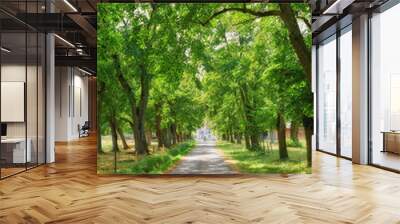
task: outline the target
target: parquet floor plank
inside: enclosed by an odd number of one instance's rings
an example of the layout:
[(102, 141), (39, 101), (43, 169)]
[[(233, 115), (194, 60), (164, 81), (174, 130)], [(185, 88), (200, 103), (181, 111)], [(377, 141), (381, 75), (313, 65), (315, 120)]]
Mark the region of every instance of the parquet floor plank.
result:
[(312, 175), (268, 175), (256, 176), (242, 175), (234, 177), (164, 177), (104, 176), (97, 176), (96, 171), (96, 140), (91, 137), (67, 144), (58, 144), (56, 154), (57, 162), (0, 181), (0, 223), (127, 223), (235, 223), (379, 223), (400, 223), (400, 175), (372, 167), (355, 165), (348, 161), (317, 152), (314, 153), (313, 171)]

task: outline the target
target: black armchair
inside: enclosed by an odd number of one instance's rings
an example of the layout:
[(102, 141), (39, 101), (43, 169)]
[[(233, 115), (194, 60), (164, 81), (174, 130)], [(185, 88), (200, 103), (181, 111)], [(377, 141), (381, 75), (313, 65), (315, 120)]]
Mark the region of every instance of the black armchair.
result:
[(89, 121), (85, 121), (85, 122), (80, 128), (80, 125), (78, 125), (79, 133), (79, 138), (84, 137), (90, 136), (89, 135), (90, 125)]

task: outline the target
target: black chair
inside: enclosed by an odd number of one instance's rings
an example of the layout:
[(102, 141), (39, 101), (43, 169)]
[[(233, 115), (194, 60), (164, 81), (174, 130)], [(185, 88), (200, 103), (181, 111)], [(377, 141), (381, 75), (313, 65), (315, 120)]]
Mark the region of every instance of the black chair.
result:
[(89, 135), (90, 125), (89, 121), (85, 121), (84, 125), (81, 128), (79, 124), (78, 126), (79, 132), (79, 138), (84, 137), (90, 136)]

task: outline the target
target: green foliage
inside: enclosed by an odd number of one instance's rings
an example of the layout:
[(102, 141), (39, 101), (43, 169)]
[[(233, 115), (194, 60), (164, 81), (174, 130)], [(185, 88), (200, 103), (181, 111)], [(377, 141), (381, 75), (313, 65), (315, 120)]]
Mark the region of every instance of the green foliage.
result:
[(298, 147), (288, 148), (290, 156), (288, 160), (282, 161), (279, 158), (279, 151), (275, 148), (269, 152), (265, 152), (249, 151), (245, 149), (242, 145), (233, 144), (224, 142), (220, 142), (218, 146), (224, 153), (228, 155), (234, 160), (235, 164), (239, 169), (241, 173), (253, 173), (257, 174), (274, 173), (309, 173), (312, 171), (307, 167), (306, 156), (306, 149), (302, 147)]
[[(217, 31), (212, 37), (210, 45), (207, 49), (212, 60), (212, 64), (204, 76), (203, 82), (206, 106), (208, 110), (207, 117), (215, 131), (221, 135), (231, 130), (248, 135), (259, 135), (270, 129), (274, 129), (276, 125), (276, 115), (279, 110), (289, 121), (294, 120), (299, 121), (303, 115), (312, 116), (312, 94), (304, 72), (290, 43), (288, 36), (288, 31), (278, 17), (268, 17), (260, 19), (256, 19), (251, 15), (232, 13), (219, 18), (217, 23), (212, 25)], [(297, 6), (292, 7), (303, 17), (307, 19), (307, 7)], [(304, 28), (305, 39), (310, 39), (308, 29)], [(268, 5), (270, 9), (274, 9), (275, 5)]]
[(304, 147), (303, 143), (302, 143), (299, 141), (288, 140), (287, 145), (289, 147), (303, 148)]
[(172, 167), (176, 162), (180, 160), (182, 156), (186, 155), (195, 145), (193, 141), (182, 143), (164, 152), (155, 153), (138, 160), (126, 160), (117, 162), (117, 173), (143, 174), (159, 174), (163, 173)]
[[(189, 29), (196, 9), (185, 5), (178, 4), (174, 5), (158, 4), (99, 4), (98, 17), (99, 30), (98, 35), (98, 66), (99, 70), (98, 81), (101, 85), (99, 89), (100, 103), (100, 118), (101, 134), (110, 134), (109, 122), (110, 118), (116, 117), (119, 126), (125, 132), (131, 133), (135, 123), (145, 127), (147, 131), (155, 132), (157, 128), (161, 128), (164, 132), (173, 126), (179, 134), (189, 134), (202, 125), (204, 108), (200, 102), (199, 82), (195, 76), (196, 61), (191, 59), (199, 57), (202, 45), (192, 40), (196, 38), (196, 29)], [(143, 128), (135, 134), (143, 133)], [(158, 114), (160, 121), (155, 120)], [(157, 121), (162, 123), (157, 125)]]

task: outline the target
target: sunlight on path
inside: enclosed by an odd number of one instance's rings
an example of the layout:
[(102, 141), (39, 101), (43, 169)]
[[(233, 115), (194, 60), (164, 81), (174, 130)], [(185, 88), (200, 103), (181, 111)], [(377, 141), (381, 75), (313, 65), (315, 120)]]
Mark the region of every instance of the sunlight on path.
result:
[(223, 157), (217, 152), (216, 145), (216, 141), (206, 141), (198, 140), (196, 146), (188, 155), (183, 158), (180, 163), (170, 174), (233, 174), (237, 173), (229, 167), (229, 165), (225, 162)]

